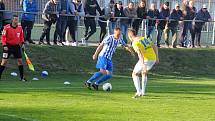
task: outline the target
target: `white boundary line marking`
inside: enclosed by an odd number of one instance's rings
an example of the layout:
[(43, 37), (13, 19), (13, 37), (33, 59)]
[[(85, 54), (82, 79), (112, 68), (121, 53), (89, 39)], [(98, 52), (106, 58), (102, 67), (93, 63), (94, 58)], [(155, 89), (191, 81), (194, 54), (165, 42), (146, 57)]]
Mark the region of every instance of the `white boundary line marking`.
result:
[[(41, 90), (56, 89), (83, 89), (86, 87), (82, 87), (80, 86), (78, 87), (53, 87), (39, 88), (41, 87), (35, 88), (37, 87), (33, 88), (29, 87), (28, 89), (28, 87), (24, 88), (16, 88), (18, 87), (10, 88), (1, 88), (0, 91), (5, 90), (14, 90), (12, 89), (17, 90)], [(208, 85), (186, 85), (180, 86), (182, 85), (167, 86), (163, 85), (165, 86), (146, 86), (149, 87), (160, 87), (165, 88), (174, 87), (178, 87), (182, 88), (185, 87), (208, 87)], [(117, 88), (133, 88), (134, 86), (132, 85), (130, 86), (117, 86)], [(215, 85), (210, 85), (213, 86)]]
[(28, 118), (23, 118), (19, 116), (12, 114), (0, 113), (0, 117), (2, 114), (2, 116), (6, 116), (15, 118), (24, 120), (29, 121), (39, 121), (39, 120)]

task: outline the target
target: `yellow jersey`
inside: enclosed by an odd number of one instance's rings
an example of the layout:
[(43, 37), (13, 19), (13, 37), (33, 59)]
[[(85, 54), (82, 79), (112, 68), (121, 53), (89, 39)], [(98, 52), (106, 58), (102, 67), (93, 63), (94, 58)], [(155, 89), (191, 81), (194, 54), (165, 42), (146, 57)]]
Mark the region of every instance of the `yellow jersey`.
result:
[(143, 54), (144, 60), (156, 60), (156, 54), (152, 46), (153, 44), (153, 42), (149, 39), (147, 39), (143, 37), (138, 40), (133, 41), (132, 45), (135, 51), (137, 52), (138, 50)]

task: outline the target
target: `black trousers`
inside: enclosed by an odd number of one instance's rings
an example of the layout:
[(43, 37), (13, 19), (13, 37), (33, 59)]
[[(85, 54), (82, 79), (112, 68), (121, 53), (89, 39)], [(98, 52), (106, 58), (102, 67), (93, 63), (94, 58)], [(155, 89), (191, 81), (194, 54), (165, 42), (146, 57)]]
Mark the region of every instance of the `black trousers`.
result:
[(50, 21), (44, 21), (44, 26), (41, 37), (40, 36), (40, 41), (44, 41), (43, 40), (46, 36), (46, 40), (49, 44), (50, 40), (50, 35), (51, 25), (54, 23)]
[(3, 13), (0, 12), (0, 33), (1, 35), (1, 31), (3, 30)]
[(70, 35), (72, 38), (73, 42), (76, 42), (76, 38), (77, 24), (77, 20), (74, 20), (74, 18), (70, 18), (72, 19), (69, 19), (67, 23), (67, 25), (66, 29), (68, 26)]
[(200, 43), (201, 37), (201, 33), (202, 29), (201, 25), (200, 27), (194, 26), (191, 34), (192, 38), (192, 44), (193, 48), (195, 45), (195, 41), (197, 46), (201, 46), (201, 41)]
[(106, 28), (107, 26), (107, 24), (103, 22), (99, 22), (101, 21), (98, 22), (101, 29), (100, 32), (100, 44), (102, 42), (107, 32)]
[(56, 28), (54, 34), (54, 42), (57, 42), (58, 35), (60, 39), (60, 43), (61, 42), (65, 40), (65, 33), (67, 25), (68, 18), (67, 17), (63, 17), (61, 15), (58, 19), (56, 24)]
[[(96, 23), (95, 18), (85, 18), (84, 22), (86, 30), (85, 28), (85, 36), (84, 36), (87, 41), (96, 31)], [(90, 27), (90, 32), (89, 30)]]
[(32, 21), (22, 20), (21, 23), (21, 25), (23, 29), (25, 39), (25, 43), (27, 41), (32, 42), (31, 37), (31, 33), (33, 28), (34, 22)]
[(135, 19), (133, 23), (132, 22), (132, 27), (136, 32), (137, 35), (138, 33), (138, 32), (142, 22), (143, 21), (139, 19)]

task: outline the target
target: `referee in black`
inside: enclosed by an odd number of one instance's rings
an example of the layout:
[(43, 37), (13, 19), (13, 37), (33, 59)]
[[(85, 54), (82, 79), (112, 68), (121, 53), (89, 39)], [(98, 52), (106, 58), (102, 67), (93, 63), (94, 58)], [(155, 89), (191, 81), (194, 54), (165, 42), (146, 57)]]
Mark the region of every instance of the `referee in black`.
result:
[(0, 79), (4, 70), (9, 58), (11, 54), (17, 59), (18, 66), (20, 74), (20, 77), (21, 81), (26, 81), (26, 80), (23, 75), (24, 75), (23, 72), (24, 72), (22, 58), (22, 50), (20, 49), (24, 49), (24, 38), (23, 31), (21, 25), (19, 25), (19, 20), (17, 15), (14, 15), (12, 19), (12, 22), (4, 27), (2, 34), (2, 38), (3, 52), (2, 60), (0, 68)]

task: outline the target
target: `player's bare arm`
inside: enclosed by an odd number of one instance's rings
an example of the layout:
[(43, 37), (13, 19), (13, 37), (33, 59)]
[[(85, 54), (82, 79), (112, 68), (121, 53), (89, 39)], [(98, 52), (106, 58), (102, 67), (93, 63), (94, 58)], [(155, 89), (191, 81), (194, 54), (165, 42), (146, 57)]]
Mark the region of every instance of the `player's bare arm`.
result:
[(104, 44), (105, 43), (101, 43), (97, 48), (93, 56), (93, 60), (96, 60), (98, 55), (103, 48)]
[(158, 65), (159, 61), (159, 57), (158, 50), (157, 46), (153, 44), (152, 46), (154, 51), (156, 55), (156, 62)]
[(135, 56), (135, 53), (133, 49), (127, 45), (125, 45), (121, 46), (131, 53), (132, 56)]

